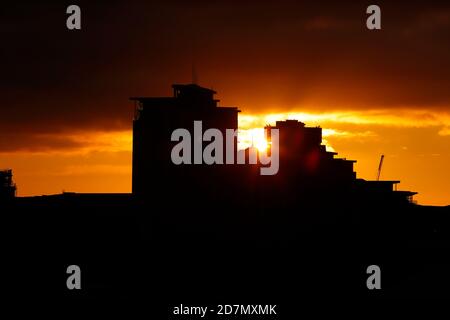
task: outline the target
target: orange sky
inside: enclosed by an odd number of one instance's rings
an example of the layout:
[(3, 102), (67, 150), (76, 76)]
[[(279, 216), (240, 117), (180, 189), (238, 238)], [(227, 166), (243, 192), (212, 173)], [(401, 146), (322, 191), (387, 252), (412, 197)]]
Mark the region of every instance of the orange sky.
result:
[[(449, 114), (433, 114), (416, 110), (403, 110), (397, 112), (379, 110), (375, 112), (349, 111), (328, 113), (288, 112), (290, 113), (250, 114), (242, 112), (240, 116), (241, 138), (242, 142), (248, 141), (250, 134), (246, 131), (251, 128), (261, 128), (266, 124), (282, 119), (299, 119), (311, 126), (322, 125), (325, 144), (339, 153), (338, 156), (357, 160), (355, 167), (358, 177), (368, 179), (375, 179), (380, 155), (386, 155), (381, 177), (385, 179), (401, 180), (400, 189), (420, 192), (415, 198), (420, 204), (446, 205), (450, 203), (450, 172), (448, 168), (450, 161), (450, 149)], [(62, 191), (89, 192), (131, 192), (131, 131), (77, 133), (66, 136), (65, 139), (74, 139), (84, 146), (68, 151), (24, 151), (0, 154), (0, 163), (5, 166), (14, 168), (15, 178), (20, 196), (58, 193)]]

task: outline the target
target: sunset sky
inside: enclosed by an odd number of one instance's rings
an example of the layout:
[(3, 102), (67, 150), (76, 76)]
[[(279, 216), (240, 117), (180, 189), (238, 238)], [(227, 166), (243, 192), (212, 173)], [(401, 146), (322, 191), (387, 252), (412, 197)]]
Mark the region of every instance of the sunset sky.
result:
[[(171, 83), (191, 83), (194, 64), (199, 85), (216, 89), (221, 106), (236, 106), (240, 108), (240, 127), (248, 138), (248, 131), (284, 119), (298, 119), (310, 126), (321, 125), (327, 147), (338, 152), (340, 157), (357, 160), (355, 167), (359, 178), (375, 179), (380, 155), (386, 155), (381, 179), (401, 180), (400, 189), (420, 192), (415, 198), (421, 204), (450, 205), (450, 1), (232, 1), (112, 1), (40, 2), (19, 0), (1, 7), (0, 14), (0, 168), (12, 168), (20, 196), (58, 193), (62, 191), (89, 192), (131, 192), (131, 131), (133, 111), (131, 96), (171, 96)], [(69, 31), (66, 27), (66, 7), (74, 2), (82, 8), (82, 31)], [(382, 9), (382, 30), (370, 31), (366, 28), (366, 6), (377, 3)]]

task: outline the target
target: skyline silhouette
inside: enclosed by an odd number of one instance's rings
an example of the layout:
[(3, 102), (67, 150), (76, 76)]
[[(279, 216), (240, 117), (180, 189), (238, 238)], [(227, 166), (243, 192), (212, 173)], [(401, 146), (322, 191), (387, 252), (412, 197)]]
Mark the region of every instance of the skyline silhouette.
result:
[[(16, 3), (5, 5), (2, 21), (5, 48), (2, 62), (0, 136), (0, 168), (13, 168), (19, 196), (59, 193), (63, 190), (78, 192), (131, 192), (132, 106), (128, 96), (167, 96), (172, 82), (187, 83), (191, 82), (193, 62), (198, 84), (219, 89), (222, 105), (238, 104), (242, 111), (238, 127), (247, 133), (251, 144), (251, 134), (279, 120), (296, 119), (309, 126), (322, 126), (326, 147), (339, 151), (342, 157), (359, 160), (354, 166), (360, 178), (375, 180), (380, 154), (386, 155), (381, 178), (388, 180), (402, 180), (402, 188), (419, 192), (415, 198), (421, 204), (448, 205), (450, 185), (450, 138), (448, 42), (450, 5), (444, 1), (381, 1), (383, 28), (379, 32), (367, 30), (365, 22), (367, 3), (360, 1), (337, 3), (330, 1), (266, 1), (235, 4), (220, 0), (205, 6), (198, 2), (164, 1), (144, 1), (117, 2), (107, 7), (95, 1), (79, 3), (83, 13), (83, 29), (78, 31), (68, 31), (65, 22), (67, 5), (60, 3), (45, 2), (39, 5), (29, 0), (20, 0)], [(120, 17), (123, 23), (111, 24)]]
[[(236, 107), (218, 107), (219, 100), (214, 98), (216, 91), (193, 84), (173, 84), (173, 97), (134, 97), (130, 98), (135, 104), (133, 127), (132, 193), (137, 194), (143, 189), (145, 184), (154, 174), (154, 170), (161, 172), (178, 170), (167, 160), (170, 156), (170, 149), (176, 144), (167, 136), (179, 127), (191, 131), (194, 121), (201, 119), (205, 121), (203, 129), (214, 128), (222, 132), (225, 137), (227, 128), (236, 131), (233, 146), (233, 159), (238, 157), (238, 153), (245, 153), (245, 162), (249, 163), (249, 147), (242, 149), (238, 149), (240, 138), (238, 127), (238, 115), (241, 111)], [(281, 130), (281, 163), (290, 169), (283, 168), (281, 176), (284, 170), (299, 171), (293, 167), (304, 168), (301, 179), (323, 172), (322, 177), (316, 176), (317, 181), (326, 181), (325, 176), (331, 177), (339, 182), (339, 175), (344, 175), (345, 170), (349, 170), (346, 179), (352, 182), (357, 189), (375, 192), (384, 190), (396, 194), (399, 199), (403, 197), (408, 203), (418, 203), (411, 198), (418, 192), (404, 191), (397, 191), (398, 180), (385, 180), (379, 181), (382, 167), (380, 163), (376, 181), (357, 178), (357, 173), (353, 171), (353, 165), (358, 160), (348, 160), (344, 158), (334, 158), (338, 153), (334, 151), (329, 151), (323, 143), (321, 126), (305, 128), (305, 124), (297, 120), (286, 119), (276, 121), (275, 126), (266, 125), (263, 139), (270, 150), (270, 133), (272, 129)], [(12, 183), (12, 169), (2, 171), (2, 193), (10, 197), (16, 195), (16, 185)], [(261, 150), (255, 149), (256, 160)], [(145, 151), (153, 148), (159, 152)], [(160, 179), (159, 184), (164, 185), (164, 179)], [(183, 171), (196, 171), (192, 168)], [(225, 144), (223, 154), (227, 152)], [(255, 183), (266, 183), (261, 180)], [(147, 112), (151, 114), (144, 117)], [(254, 147), (252, 140), (251, 148)]]
[[(149, 188), (148, 181), (158, 184), (166, 193), (172, 187), (166, 183), (184, 185), (188, 194), (192, 178), (196, 180), (202, 171), (218, 165), (197, 165), (187, 168), (184, 164), (176, 165), (170, 160), (171, 152), (175, 144), (170, 136), (176, 129), (184, 129), (193, 133), (192, 125), (199, 119), (204, 131), (210, 128), (221, 131), (224, 137), (228, 128), (234, 131), (232, 151), (232, 160), (228, 166), (234, 165), (239, 153), (243, 153), (245, 169), (234, 170), (230, 168), (224, 170), (212, 169), (225, 172), (229, 175), (242, 175), (247, 176), (249, 172), (254, 175), (255, 167), (268, 167), (257, 164), (260, 151), (252, 145), (239, 151), (238, 115), (241, 111), (236, 107), (218, 107), (219, 100), (214, 98), (216, 91), (193, 84), (173, 84), (173, 97), (134, 97), (130, 98), (135, 104), (133, 124), (133, 154), (132, 195), (146, 196), (145, 190)], [(339, 153), (328, 150), (322, 143), (322, 127), (306, 127), (302, 122), (288, 119), (276, 122), (275, 126), (268, 125), (264, 128), (267, 153), (271, 154), (271, 130), (281, 131), (280, 145), (276, 148), (282, 163), (278, 165), (274, 174), (282, 177), (277, 180), (300, 180), (301, 189), (312, 188), (319, 192), (334, 186), (336, 192), (343, 188), (352, 188), (359, 192), (376, 194), (391, 193), (393, 198), (410, 203), (416, 203), (412, 198), (418, 192), (404, 191), (397, 191), (398, 180), (380, 180), (383, 156), (378, 169), (377, 179), (372, 181), (358, 178), (352, 167), (358, 161), (334, 157)], [(9, 198), (15, 197), (17, 188), (12, 179), (12, 169), (1, 171), (2, 197)], [(253, 184), (262, 184), (273, 183), (273, 179), (259, 180), (250, 179)], [(227, 146), (222, 142), (223, 147), (222, 154), (226, 153)], [(285, 185), (284, 188), (298, 188), (299, 186)], [(195, 140), (189, 140), (195, 150)], [(206, 142), (201, 143), (201, 154)], [(255, 160), (254, 165), (250, 165), (252, 156)], [(283, 167), (279, 173), (279, 165)], [(188, 163), (194, 163), (192, 158)]]
[[(170, 139), (173, 130), (183, 126), (193, 131), (192, 120), (202, 121), (205, 128), (236, 129), (238, 113), (237, 107), (219, 107), (214, 97), (215, 91), (190, 84), (173, 86), (173, 97), (134, 97), (136, 111), (133, 122), (133, 192), (129, 194), (85, 193), (64, 192), (60, 194), (29, 197), (13, 197), (1, 203), (8, 214), (9, 231), (17, 239), (13, 252), (20, 253), (19, 264), (11, 272), (17, 290), (26, 290), (26, 281), (19, 276), (29, 261), (39, 258), (44, 263), (37, 268), (42, 276), (28, 292), (35, 299), (54, 299), (58, 301), (116, 301), (151, 304), (156, 312), (164, 314), (175, 301), (202, 301), (206, 303), (217, 303), (222, 299), (270, 299), (280, 304), (287, 314), (294, 311), (296, 296), (285, 288), (291, 287), (307, 301), (347, 298), (355, 299), (448, 297), (447, 281), (440, 278), (441, 268), (450, 264), (440, 253), (449, 247), (450, 207), (434, 207), (417, 205), (411, 200), (415, 192), (393, 189), (398, 181), (375, 180), (369, 181), (357, 178), (353, 168), (354, 161), (339, 158), (322, 144), (322, 127), (308, 127), (296, 120), (279, 121), (266, 128), (269, 145), (274, 129), (279, 131), (279, 172), (274, 175), (261, 175), (259, 169), (264, 164), (247, 162), (241, 165), (175, 164), (169, 155), (175, 142)], [(75, 261), (85, 274), (80, 293), (72, 294), (65, 289), (64, 269)], [(378, 293), (369, 292), (365, 284), (367, 267), (373, 264), (380, 266), (383, 273), (383, 290)], [(250, 149), (238, 151), (235, 143), (234, 153), (243, 152), (245, 157), (250, 157)], [(6, 182), (13, 184), (8, 173)], [(440, 279), (430, 278), (430, 273)]]

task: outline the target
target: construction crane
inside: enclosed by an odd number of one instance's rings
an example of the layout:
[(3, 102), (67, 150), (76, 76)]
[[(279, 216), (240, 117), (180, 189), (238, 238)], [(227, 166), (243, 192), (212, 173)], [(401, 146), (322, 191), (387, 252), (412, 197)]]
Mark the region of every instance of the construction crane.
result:
[(381, 155), (381, 156), (378, 169), (377, 177), (377, 181), (379, 181), (381, 173), (383, 163), (384, 157), (384, 155)]

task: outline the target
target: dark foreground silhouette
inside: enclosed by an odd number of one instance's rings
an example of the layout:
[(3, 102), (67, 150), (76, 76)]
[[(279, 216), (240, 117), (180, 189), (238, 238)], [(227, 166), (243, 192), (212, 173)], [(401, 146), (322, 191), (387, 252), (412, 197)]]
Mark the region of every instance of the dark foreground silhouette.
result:
[[(310, 301), (329, 301), (345, 299), (416, 298), (448, 298), (450, 281), (446, 274), (450, 266), (446, 252), (449, 248), (450, 207), (428, 207), (412, 203), (414, 192), (396, 191), (392, 187), (399, 181), (367, 181), (356, 178), (352, 161), (336, 158), (321, 145), (321, 128), (309, 128), (297, 121), (281, 121), (267, 130), (280, 129), (280, 171), (274, 176), (260, 176), (260, 165), (174, 165), (170, 159), (170, 152), (175, 143), (169, 138), (175, 128), (192, 128), (193, 121), (202, 119), (204, 128), (237, 129), (238, 108), (219, 108), (211, 90), (192, 85), (175, 85), (173, 98), (133, 98), (137, 103), (133, 140), (133, 194), (88, 194), (66, 193), (51, 196), (11, 198), (2, 202), (6, 238), (11, 297), (82, 303), (88, 301), (114, 302), (119, 301), (149, 307), (153, 313), (166, 317), (177, 304), (279, 304), (282, 315), (293, 314)], [(82, 269), (82, 290), (68, 290), (66, 286), (66, 268), (74, 263)], [(368, 290), (366, 268), (377, 264), (381, 269), (382, 290)]]

